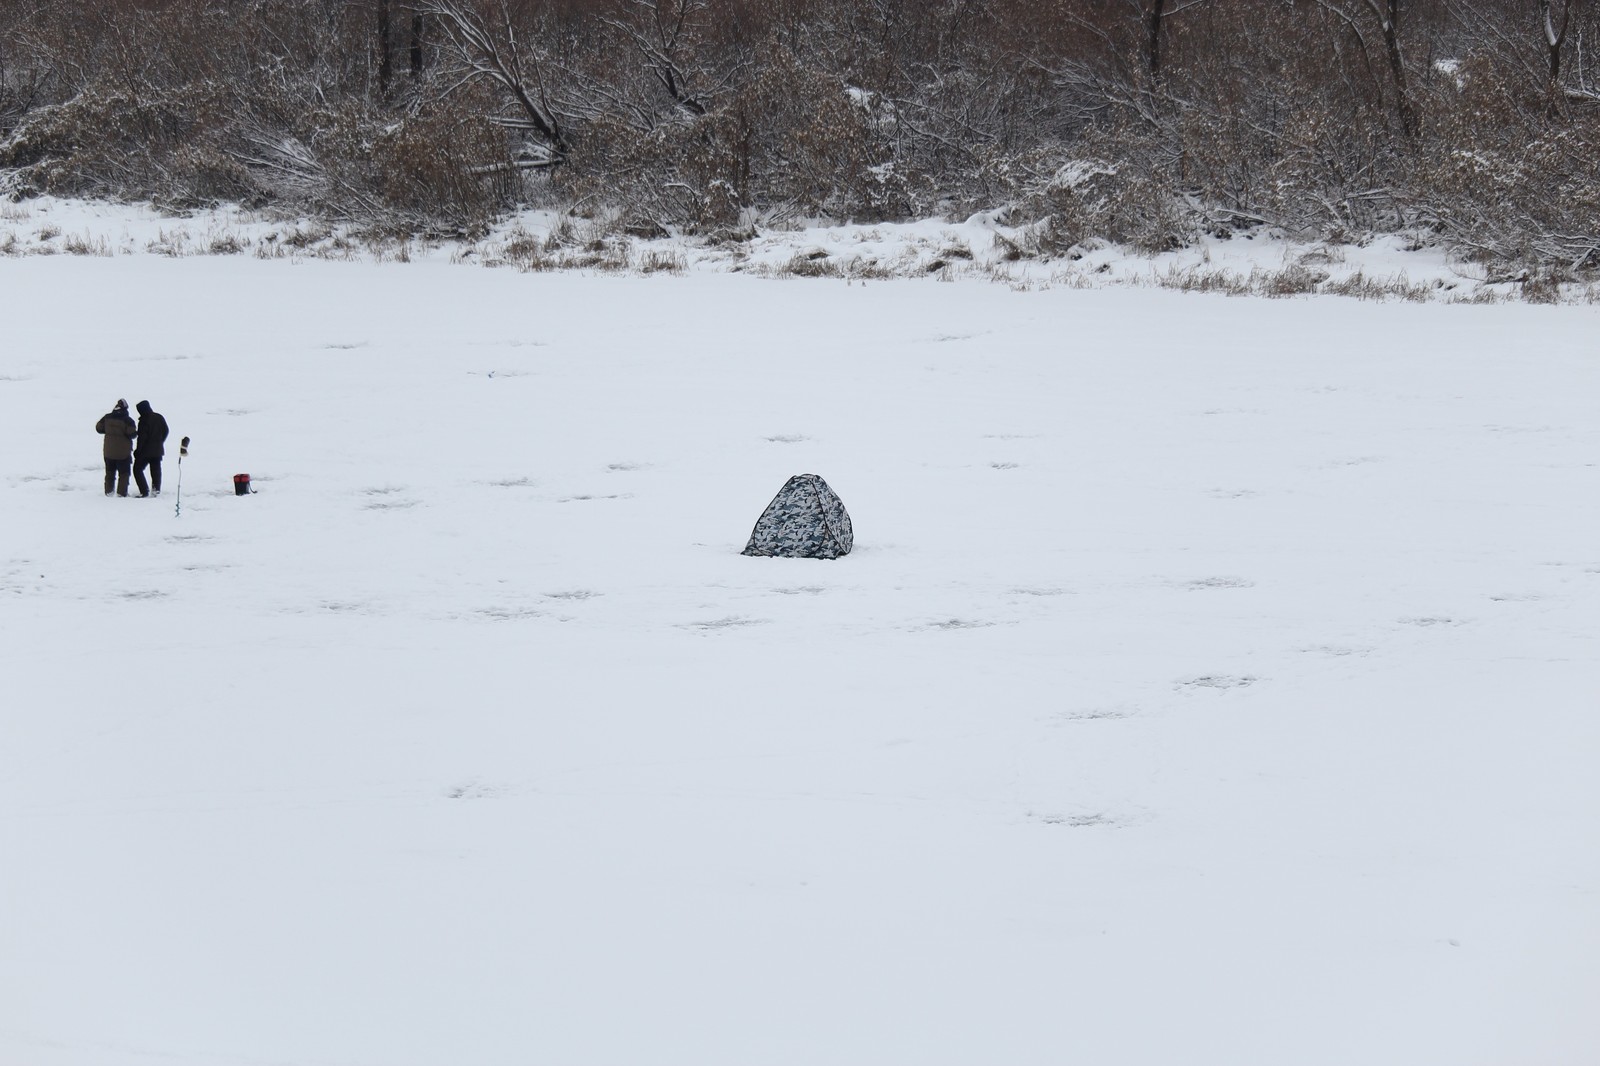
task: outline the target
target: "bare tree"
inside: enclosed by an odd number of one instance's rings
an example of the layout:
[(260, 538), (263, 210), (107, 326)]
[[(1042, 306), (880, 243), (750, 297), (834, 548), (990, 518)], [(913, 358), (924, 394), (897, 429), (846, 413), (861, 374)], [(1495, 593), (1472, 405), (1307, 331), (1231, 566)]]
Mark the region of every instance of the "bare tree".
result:
[(1163, 45), (1163, 31), (1167, 20), (1206, 1), (1204, 0), (1142, 0), (1146, 5), (1143, 10), (1143, 26), (1144, 65), (1153, 84), (1159, 85), (1162, 79)]
[(649, 75), (675, 106), (691, 118), (706, 114), (711, 96), (728, 85), (728, 76), (717, 78), (708, 71), (696, 51), (701, 20), (706, 16), (706, 0), (616, 0), (616, 12), (602, 15), (599, 21), (620, 33), (632, 46), (643, 60)]
[(376, 13), (376, 41), (378, 53), (378, 68), (379, 90), (382, 98), (386, 99), (390, 97), (395, 46), (393, 30), (394, 0), (377, 0)]
[(39, 49), (29, 35), (27, 24), (21, 13), (8, 12), (0, 23), (0, 134), (4, 134), (44, 98), (53, 74), (47, 51)]
[(420, 77), (423, 72), (425, 64), (425, 54), (424, 47), (426, 20), (421, 10), (413, 10), (410, 21), (409, 56), (409, 71), (413, 79)]
[(1570, 23), (1570, 0), (1539, 0), (1540, 19), (1548, 70), (1547, 91), (1553, 113), (1557, 107), (1560, 97), (1562, 50)]
[(1411, 97), (1401, 45), (1399, 26), (1401, 0), (1314, 0), (1317, 6), (1330, 13), (1354, 35), (1365, 62), (1370, 66), (1370, 48), (1366, 37), (1374, 27), (1379, 35), (1393, 87), (1396, 113), (1407, 138), (1416, 138), (1421, 126)]
[(505, 94), (509, 107), (490, 117), (498, 125), (533, 138), (528, 152), (518, 157), (517, 165), (524, 169), (546, 169), (562, 165), (570, 156), (571, 144), (567, 129), (552, 101), (549, 64), (534, 44), (527, 42), (507, 0), (494, 0), (480, 5), (464, 0), (423, 0), (415, 9), (438, 26), (443, 35), (453, 77), (446, 90), (447, 95), (468, 84), (481, 81), (492, 84)]

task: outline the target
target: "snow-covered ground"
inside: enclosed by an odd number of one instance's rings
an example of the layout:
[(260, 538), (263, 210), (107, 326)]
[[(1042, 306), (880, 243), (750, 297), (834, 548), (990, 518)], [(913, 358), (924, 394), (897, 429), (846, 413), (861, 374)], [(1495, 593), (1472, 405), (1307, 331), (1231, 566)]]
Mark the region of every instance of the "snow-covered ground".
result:
[(145, 205), (111, 204), (45, 197), (17, 202), (0, 201), (0, 258), (71, 256), (95, 258), (150, 254), (173, 258), (241, 255), (260, 259), (437, 262), (537, 271), (573, 269), (613, 273), (748, 273), (763, 277), (818, 276), (860, 281), (933, 276), (944, 281), (981, 277), (1017, 289), (1137, 287), (1236, 295), (1337, 295), (1365, 300), (1455, 303), (1523, 302), (1600, 305), (1600, 285), (1573, 281), (1560, 283), (1462, 260), (1420, 239), (1395, 235), (1371, 236), (1353, 243), (1293, 240), (1264, 226), (1226, 236), (1203, 236), (1187, 247), (1151, 255), (1095, 240), (1041, 259), (1029, 225), (1008, 224), (1005, 211), (978, 213), (965, 220), (843, 225), (791, 220), (772, 227), (757, 219), (740, 240), (718, 241), (703, 237), (635, 238), (622, 233), (617, 219), (532, 210), (506, 220), (484, 235), (426, 239), (372, 238), (355, 227), (273, 217), (228, 206), (176, 215)]
[[(404, 264), (144, 254), (1, 257), (0, 536), (0, 1063), (4, 1066), (882, 1066), (1349, 1066), (1590, 1066), (1600, 1059), (1600, 419), (1599, 308), (1233, 299), (1135, 288), (1023, 290), (983, 282), (774, 280), (703, 270), (647, 278), (466, 269), (435, 256)], [(786, 477), (824, 475), (852, 510), (858, 548), (838, 562), (741, 558), (748, 528)], [(181, 471), (170, 452), (160, 499), (104, 499), (96, 419), (119, 397), (150, 400), (193, 445)]]

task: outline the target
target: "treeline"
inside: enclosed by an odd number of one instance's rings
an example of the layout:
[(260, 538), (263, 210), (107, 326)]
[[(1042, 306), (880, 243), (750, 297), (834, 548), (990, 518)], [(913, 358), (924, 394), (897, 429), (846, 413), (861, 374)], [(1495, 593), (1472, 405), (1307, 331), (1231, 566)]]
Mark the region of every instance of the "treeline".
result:
[(150, 198), (177, 206), (226, 200), (402, 228), (471, 230), (518, 204), (539, 203), (612, 211), (633, 231), (735, 235), (755, 221), (797, 216), (883, 220), (1004, 208), (1032, 224), (1032, 253), (1056, 254), (1091, 236), (1154, 249), (1181, 245), (1203, 229), (1269, 223), (1299, 234), (1348, 239), (1378, 230), (1429, 233), (1493, 260), (1584, 273), (1600, 266), (1600, 78), (1588, 49), (1600, 38), (1600, 3), (1573, 0), (0, 0), (0, 164), (13, 191)]

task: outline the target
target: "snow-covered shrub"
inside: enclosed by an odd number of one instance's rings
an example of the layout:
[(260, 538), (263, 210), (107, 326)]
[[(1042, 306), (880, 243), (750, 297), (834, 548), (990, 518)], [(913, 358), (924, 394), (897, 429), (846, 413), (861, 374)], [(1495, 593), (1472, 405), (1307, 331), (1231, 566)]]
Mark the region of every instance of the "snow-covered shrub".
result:
[(685, 229), (697, 232), (726, 231), (739, 225), (748, 209), (783, 203), (799, 215), (859, 219), (904, 218), (919, 202), (912, 183), (900, 169), (882, 135), (881, 119), (859, 105), (859, 97), (836, 77), (812, 68), (787, 49), (774, 46), (764, 53), (756, 73), (699, 116), (681, 116), (642, 131), (628, 116), (601, 115), (586, 123), (561, 181), (574, 197), (604, 199), (621, 206), (634, 231)]
[[(198, 157), (197, 143), (223, 111), (224, 101), (204, 89), (130, 92), (124, 87), (104, 81), (89, 85), (67, 102), (32, 111), (0, 147), (0, 166), (17, 168), (24, 189), (68, 195), (103, 196), (154, 192), (159, 184), (181, 196), (191, 191), (182, 187), (185, 174), (171, 164)], [(235, 194), (243, 190), (224, 183), (223, 194)]]
[(1595, 276), (1600, 268), (1600, 126), (1600, 103), (1570, 107), (1540, 91), (1537, 85), (1496, 68), (1472, 63), (1464, 67), (1463, 85), (1434, 115), (1433, 134), (1419, 149), (1407, 176), (1408, 201), (1412, 209), (1446, 240), (1472, 258), (1496, 265), (1517, 264), (1542, 275), (1563, 272)]
[(419, 219), (451, 223), (465, 227), (480, 226), (515, 197), (517, 181), (502, 134), (476, 112), (447, 100), (444, 106), (385, 125), (371, 140), (371, 167), (384, 207)]
[(571, 164), (557, 177), (563, 191), (573, 199), (612, 204), (626, 217), (625, 225), (636, 230), (681, 228), (702, 230), (730, 224), (739, 218), (742, 199), (736, 184), (739, 166), (731, 150), (727, 116), (717, 115), (662, 125), (643, 133), (624, 121), (603, 116), (591, 123), (574, 149)]
[(1138, 167), (1103, 157), (1087, 156), (1065, 161), (1023, 201), (1024, 212), (1035, 220), (1027, 231), (1028, 250), (1047, 259), (1071, 255), (1078, 246), (1095, 239), (1120, 243), (1150, 254), (1188, 245), (1198, 229), (1192, 212), (1162, 174), (1139, 171)]

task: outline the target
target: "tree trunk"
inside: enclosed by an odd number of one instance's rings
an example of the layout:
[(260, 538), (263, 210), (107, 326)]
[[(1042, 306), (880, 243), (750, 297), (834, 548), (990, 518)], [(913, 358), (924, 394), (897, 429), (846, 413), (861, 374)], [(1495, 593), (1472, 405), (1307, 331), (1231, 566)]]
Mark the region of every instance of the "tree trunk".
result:
[(1560, 81), (1563, 45), (1569, 22), (1570, 0), (1540, 0), (1539, 7), (1543, 42), (1545, 46), (1548, 72), (1546, 88), (1550, 118), (1559, 117), (1561, 96)]
[(377, 18), (378, 76), (380, 95), (385, 100), (389, 99), (393, 70), (392, 0), (377, 0), (376, 20)]
[(1161, 32), (1166, 0), (1153, 0), (1146, 18), (1146, 65), (1153, 84), (1159, 84), (1161, 77)]
[(1408, 89), (1398, 32), (1399, 0), (1384, 0), (1384, 6), (1380, 13), (1380, 17), (1386, 52), (1396, 90), (1396, 107), (1404, 133), (1409, 138), (1415, 138), (1420, 130), (1418, 120)]

